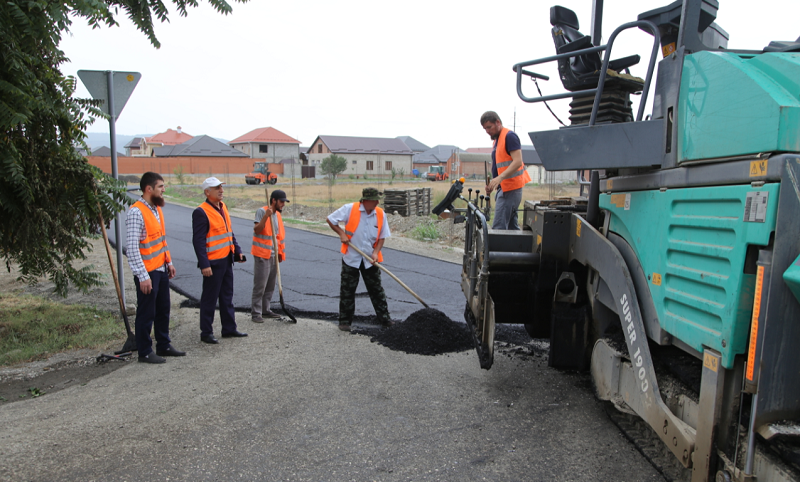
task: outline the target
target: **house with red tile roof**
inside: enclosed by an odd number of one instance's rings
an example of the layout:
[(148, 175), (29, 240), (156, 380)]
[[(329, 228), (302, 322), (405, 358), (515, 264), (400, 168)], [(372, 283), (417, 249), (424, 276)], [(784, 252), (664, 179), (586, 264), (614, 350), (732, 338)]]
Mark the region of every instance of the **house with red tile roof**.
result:
[(278, 163), (283, 159), (299, 159), (300, 149), (300, 141), (291, 137), (272, 127), (266, 127), (253, 130), (227, 143), (235, 149), (255, 159), (264, 159), (271, 163)]
[(158, 147), (171, 146), (181, 144), (193, 138), (193, 136), (182, 131), (182, 128), (178, 125), (177, 130), (167, 129), (168, 130), (150, 137), (144, 137), (140, 145), (141, 151), (139, 155), (148, 157), (152, 157), (154, 155), (153, 150)]

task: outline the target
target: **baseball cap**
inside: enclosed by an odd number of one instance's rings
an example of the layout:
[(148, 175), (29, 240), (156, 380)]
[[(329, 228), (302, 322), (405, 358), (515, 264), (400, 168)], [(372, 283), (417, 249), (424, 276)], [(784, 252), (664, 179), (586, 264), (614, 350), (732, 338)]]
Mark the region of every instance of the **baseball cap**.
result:
[(208, 189), (206, 188), (216, 187), (224, 183), (219, 180), (218, 178), (214, 177), (210, 177), (206, 179), (205, 179), (202, 185), (203, 190)]
[(279, 190), (273, 190), (270, 196), (270, 199), (275, 199), (281, 201), (290, 202), (287, 198), (286, 193), (282, 190), (277, 189)]
[(367, 200), (380, 201), (380, 197), (384, 194), (375, 188), (369, 188), (364, 188), (362, 192), (362, 200)]

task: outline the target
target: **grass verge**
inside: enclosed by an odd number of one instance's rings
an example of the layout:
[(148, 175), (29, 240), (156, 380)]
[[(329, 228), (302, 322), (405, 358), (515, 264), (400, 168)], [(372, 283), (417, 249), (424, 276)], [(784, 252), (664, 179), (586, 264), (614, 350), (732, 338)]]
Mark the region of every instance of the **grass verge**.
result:
[(0, 366), (10, 365), (22, 362), (44, 359), (55, 353), (71, 349), (96, 347), (115, 340), (124, 341), (124, 330), (114, 314), (85, 306), (60, 304), (35, 296), (0, 293)]

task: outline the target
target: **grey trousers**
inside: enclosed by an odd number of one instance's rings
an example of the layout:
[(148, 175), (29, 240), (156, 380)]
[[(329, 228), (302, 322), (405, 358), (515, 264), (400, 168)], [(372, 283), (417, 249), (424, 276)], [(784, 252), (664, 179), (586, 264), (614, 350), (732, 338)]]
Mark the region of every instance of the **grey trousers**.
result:
[(517, 211), (521, 202), (523, 189), (516, 189), (505, 193), (498, 187), (495, 197), (495, 208), (492, 229), (505, 230), (521, 230), (518, 221), (518, 215)]
[(276, 270), (274, 264), (276, 260), (274, 256), (269, 259), (253, 256), (254, 260), (254, 274), (253, 289), (251, 303), (251, 317), (256, 318), (261, 317), (263, 312), (270, 311), (270, 302), (274, 292), (276, 281)]

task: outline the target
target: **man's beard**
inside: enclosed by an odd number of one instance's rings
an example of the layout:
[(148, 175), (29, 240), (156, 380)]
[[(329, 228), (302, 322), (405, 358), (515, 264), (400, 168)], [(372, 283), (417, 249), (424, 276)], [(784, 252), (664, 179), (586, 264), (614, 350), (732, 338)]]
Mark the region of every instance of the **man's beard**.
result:
[(490, 136), (491, 140), (495, 141), (496, 140), (499, 138), (499, 134), (495, 135)]
[(158, 207), (162, 207), (165, 205), (165, 201), (163, 197), (160, 197), (152, 196), (151, 199), (152, 204)]

